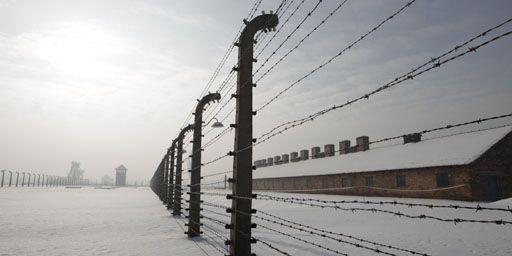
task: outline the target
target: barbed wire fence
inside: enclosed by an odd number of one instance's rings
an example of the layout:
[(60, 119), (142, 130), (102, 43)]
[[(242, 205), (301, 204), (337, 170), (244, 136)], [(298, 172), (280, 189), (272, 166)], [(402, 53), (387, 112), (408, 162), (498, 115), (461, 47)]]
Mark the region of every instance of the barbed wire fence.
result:
[(1, 174), (0, 183), (0, 188), (4, 188), (25, 187), (29, 188), (42, 187), (53, 187), (72, 186), (76, 186), (89, 185), (90, 181), (87, 179), (80, 179), (69, 177), (64, 176), (50, 175), (42, 173), (27, 172), (6, 170), (0, 170)]
[[(180, 227), (194, 225), (194, 233), (201, 236), (207, 247), (196, 244), (205, 254), (236, 255), (251, 255), (253, 246), (257, 254), (282, 255), (294, 255), (293, 246), (298, 245), (308, 248), (319, 254), (338, 255), (357, 255), (361, 252), (370, 255), (432, 255), (424, 250), (366, 238), (360, 236), (323, 227), (315, 223), (307, 223), (292, 216), (285, 216), (251, 207), (271, 204), (276, 207), (295, 207), (299, 209), (313, 209), (321, 214), (332, 214), (332, 212), (361, 213), (377, 216), (386, 216), (404, 220), (446, 223), (457, 225), (489, 225), (509, 227), (512, 223), (511, 218), (482, 218), (478, 213), (487, 212), (502, 214), (512, 214), (510, 207), (494, 207), (478, 204), (448, 204), (422, 203), (405, 199), (397, 200), (367, 200), (361, 199), (329, 200), (313, 195), (303, 195), (309, 193), (326, 192), (305, 190), (260, 191), (240, 194), (234, 186), (241, 181), (240, 170), (219, 168), (214, 165), (220, 161), (239, 157), (261, 144), (267, 142), (293, 128), (299, 127), (320, 117), (370, 98), (377, 94), (408, 82), (428, 72), (442, 68), (449, 62), (460, 59), (512, 34), (512, 30), (499, 32), (512, 23), (512, 17), (452, 47), (443, 53), (417, 66), (407, 67), (408, 71), (366, 93), (342, 103), (335, 103), (332, 107), (321, 109), (303, 117), (281, 123), (251, 140), (250, 144), (243, 147), (235, 147), (231, 150), (201, 162), (199, 167), (188, 166), (179, 170), (175, 168), (174, 159), (183, 159), (178, 163), (184, 164), (191, 158), (230, 135), (240, 136), (240, 118), (235, 119), (235, 123), (217, 130), (209, 125), (224, 122), (240, 112), (240, 99), (242, 89), (255, 86), (271, 73), (334, 16), (342, 12), (348, 0), (340, 1), (293, 45), (286, 50), (285, 46), (297, 33), (304, 32), (302, 25), (313, 20), (318, 9), (324, 2), (320, 0), (314, 3), (296, 23), (292, 24), (292, 18), (299, 14), (306, 1), (282, 0), (270, 14), (255, 16), (263, 0), (256, 0), (247, 16), (200, 95), (204, 97), (216, 81), (235, 47), (241, 47), (241, 36), (252, 21), (272, 15), (254, 35), (257, 53), (254, 58), (253, 50), (239, 49), (239, 61), (219, 83), (216, 91), (221, 99), (204, 113), (205, 121), (201, 126), (206, 129), (202, 134), (206, 139), (199, 148), (183, 158), (183, 152), (171, 147), (164, 156), (151, 180), (151, 187), (164, 203), (171, 203), (174, 217)], [(295, 87), (341, 57), (375, 32), (388, 25), (389, 21), (397, 19), (418, 0), (413, 0), (405, 3), (361, 35), (303, 75), (289, 84), (254, 110), (252, 115), (264, 110)], [(419, 134), (425, 134), (512, 117), (511, 113), (476, 119), (471, 121), (446, 125), (415, 132)], [(176, 177), (197, 171), (204, 167), (210, 167), (208, 174), (202, 174), (199, 182), (176, 183)], [(242, 59), (250, 59), (251, 80), (240, 79)], [(273, 41), (276, 45), (252, 72), (252, 64), (272, 46)], [(411, 133), (374, 140), (368, 143), (375, 144), (402, 138)], [(185, 148), (194, 143), (190, 134), (181, 138)], [(284, 33), (286, 28), (290, 30), (281, 41), (275, 42), (277, 34)], [(194, 113), (193, 109), (187, 116), (182, 127), (186, 127)], [(189, 199), (174, 196), (169, 198), (169, 192), (188, 195)], [(273, 19), (283, 19), (282, 24), (277, 27), (271, 25)], [(437, 210), (450, 210), (450, 216), (437, 212)], [(240, 225), (239, 221), (248, 219), (251, 225)], [(250, 156), (251, 171), (259, 171), (253, 164)], [(283, 238), (292, 241), (287, 244), (282, 242)], [(257, 79), (252, 84), (252, 76), (258, 75)], [(238, 205), (250, 205), (241, 210)], [(240, 247), (239, 241), (246, 243)], [(198, 187), (203, 191), (195, 192)], [(189, 235), (191, 231), (182, 231)], [(277, 61), (271, 62), (275, 56)], [(349, 188), (333, 188), (340, 190)]]

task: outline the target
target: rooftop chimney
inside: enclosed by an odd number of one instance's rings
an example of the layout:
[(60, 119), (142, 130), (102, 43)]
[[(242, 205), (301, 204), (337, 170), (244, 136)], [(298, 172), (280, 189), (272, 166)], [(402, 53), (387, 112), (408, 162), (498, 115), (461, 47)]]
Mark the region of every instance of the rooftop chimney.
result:
[(281, 156), (275, 156), (274, 159), (274, 164), (276, 165), (280, 165), (282, 163), (281, 160)]
[(289, 156), (288, 154), (284, 154), (281, 156), (281, 160), (283, 164), (289, 163)]
[(369, 150), (369, 137), (367, 136), (361, 136), (356, 138), (357, 150), (357, 152)]
[(342, 155), (340, 154), (345, 154), (349, 153), (350, 145), (350, 141), (348, 140), (344, 140), (339, 142), (339, 154)]
[(303, 160), (308, 160), (309, 158), (309, 152), (306, 148), (305, 150), (300, 150), (300, 159)]
[(324, 145), (324, 148), (325, 156), (333, 156), (335, 155), (334, 150), (334, 146), (335, 148), (334, 144), (326, 144), (328, 145)]
[(410, 143), (414, 143), (422, 141), (421, 140), (421, 136), (423, 136), (419, 133), (413, 133), (411, 134), (403, 135), (404, 144)]
[(314, 159), (319, 158), (320, 156), (320, 147), (316, 146), (317, 147), (312, 147), (311, 150), (311, 158)]
[(297, 162), (300, 161), (299, 154), (298, 152), (291, 152), (290, 155), (291, 160), (289, 161), (293, 162)]
[(273, 157), (269, 157), (268, 159), (267, 157), (267, 166), (272, 166), (273, 164), (274, 157), (273, 159)]

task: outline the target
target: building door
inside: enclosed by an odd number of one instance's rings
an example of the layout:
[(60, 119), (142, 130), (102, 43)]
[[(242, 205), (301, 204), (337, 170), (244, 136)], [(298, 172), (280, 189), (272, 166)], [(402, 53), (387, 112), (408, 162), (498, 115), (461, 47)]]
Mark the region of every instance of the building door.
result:
[(500, 181), (498, 176), (494, 175), (485, 175), (484, 177), (483, 175), (484, 181), (484, 186), (486, 194), (486, 199), (490, 201), (494, 201), (499, 199), (502, 198), (502, 193)]

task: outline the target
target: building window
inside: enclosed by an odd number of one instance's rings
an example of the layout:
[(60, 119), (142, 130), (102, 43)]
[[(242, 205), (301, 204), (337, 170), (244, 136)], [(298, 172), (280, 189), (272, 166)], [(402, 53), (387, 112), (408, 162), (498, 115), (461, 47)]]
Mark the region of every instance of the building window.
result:
[(341, 187), (348, 187), (348, 178), (344, 177), (345, 178), (341, 178)]
[(330, 178), (328, 178), (324, 177), (322, 180), (322, 188), (327, 188), (331, 187), (329, 185)]
[(397, 175), (396, 177), (396, 181), (397, 187), (405, 187), (406, 185), (406, 179), (405, 175)]
[(309, 189), (313, 188), (313, 183), (311, 179), (307, 178), (306, 179), (306, 188)]
[(365, 183), (367, 187), (373, 187), (374, 185), (374, 181), (372, 176), (368, 177), (365, 177)]
[(449, 178), (447, 173), (439, 173), (435, 175), (437, 176), (436, 177), (437, 187), (448, 187), (449, 185)]

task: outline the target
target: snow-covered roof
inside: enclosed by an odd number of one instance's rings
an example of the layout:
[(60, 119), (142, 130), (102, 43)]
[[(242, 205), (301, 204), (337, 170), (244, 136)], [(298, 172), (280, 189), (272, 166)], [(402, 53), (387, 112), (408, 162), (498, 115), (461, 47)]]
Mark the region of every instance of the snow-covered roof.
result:
[(122, 170), (126, 171), (127, 169), (123, 164), (121, 165), (114, 170)]
[(468, 164), (474, 161), (506, 135), (512, 130), (511, 126), (504, 127), (479, 131), (423, 140), (417, 143), (412, 143), (388, 146), (377, 148), (371, 148), (367, 151), (353, 153), (303, 161), (259, 168), (252, 174), (255, 179), (260, 178), (284, 177), (318, 175), (361, 172), (416, 168), (424, 167), (462, 165)]

